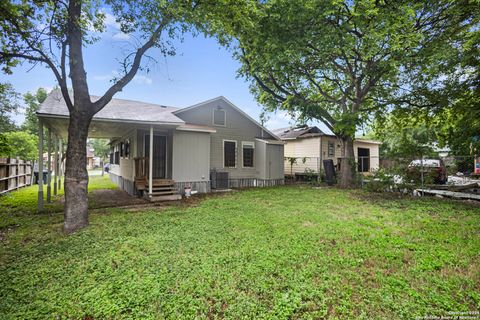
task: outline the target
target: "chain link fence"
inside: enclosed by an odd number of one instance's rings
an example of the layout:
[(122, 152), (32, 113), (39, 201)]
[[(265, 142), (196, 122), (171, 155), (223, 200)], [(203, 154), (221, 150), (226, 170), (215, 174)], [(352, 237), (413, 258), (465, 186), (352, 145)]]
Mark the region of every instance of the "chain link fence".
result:
[[(424, 194), (433, 190), (442, 190), (446, 192), (430, 193), (440, 196), (452, 191), (456, 192), (463, 191), (480, 195), (479, 187), (480, 177), (480, 155), (467, 155), (426, 156), (413, 155), (405, 157), (395, 157), (359, 156), (346, 160), (351, 161), (356, 173), (356, 185), (375, 191), (398, 191)], [(341, 158), (333, 158), (323, 159), (319, 157), (287, 157), (284, 164), (285, 172), (285, 180), (286, 184), (301, 183), (319, 184), (327, 182), (325, 161), (332, 161), (336, 179), (339, 177)]]

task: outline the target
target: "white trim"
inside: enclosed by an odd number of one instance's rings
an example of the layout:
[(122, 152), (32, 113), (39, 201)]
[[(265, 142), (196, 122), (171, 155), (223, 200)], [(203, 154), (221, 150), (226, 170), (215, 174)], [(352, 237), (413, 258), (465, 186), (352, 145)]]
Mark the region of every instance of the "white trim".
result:
[(246, 113), (223, 96), (220, 96), (203, 102), (201, 102), (192, 106), (173, 111), (172, 114), (176, 115), (176, 114), (184, 112), (195, 108), (200, 107), (206, 104), (219, 100), (223, 101), (236, 110), (252, 122), (270, 135), (275, 139), (277, 140), (281, 140), (279, 137), (270, 131), (255, 120)]
[[(237, 142), (238, 141), (234, 140), (223, 139), (222, 142), (222, 167), (225, 168), (237, 168), (237, 162), (238, 158), (237, 153), (238, 153), (237, 146)], [(225, 167), (225, 150), (224, 145), (225, 147), (225, 142), (234, 142), (235, 144), (235, 166), (233, 167)]]
[(281, 141), (273, 140), (269, 140), (257, 138), (255, 138), (255, 140), (266, 144), (281, 145), (285, 145), (286, 143), (286, 142), (279, 140)]
[[(218, 107), (212, 109), (212, 125), (214, 126), (225, 127), (227, 126), (226, 121), (226, 110), (225, 110), (219, 106), (216, 106)], [(215, 111), (223, 111), (224, 113), (224, 123), (223, 125), (215, 123)]]
[[(165, 175), (164, 179), (169, 179), (167, 178), (168, 172), (168, 135), (160, 133), (153, 133), (153, 136), (161, 136), (165, 137)], [(146, 155), (146, 139), (147, 135), (150, 136), (150, 133), (146, 133), (144, 134), (143, 149), (143, 157), (147, 156)], [(149, 159), (152, 158), (152, 159), (154, 158), (149, 155)], [(153, 149), (152, 147), (149, 149)]]
[(202, 129), (198, 128), (184, 128), (180, 126), (181, 127), (177, 127), (175, 130), (179, 131), (196, 132), (212, 133), (216, 133), (218, 131), (212, 128), (211, 129), (209, 128)]
[[(255, 158), (256, 154), (255, 149), (255, 142), (253, 141), (242, 141), (241, 145), (242, 147), (242, 158), (241, 165), (242, 163), (242, 168), (246, 168), (248, 169), (255, 168)], [(252, 166), (244, 166), (244, 161), (243, 152), (244, 146), (249, 146), (253, 148), (254, 149), (253, 160), (252, 158), (253, 164)]]

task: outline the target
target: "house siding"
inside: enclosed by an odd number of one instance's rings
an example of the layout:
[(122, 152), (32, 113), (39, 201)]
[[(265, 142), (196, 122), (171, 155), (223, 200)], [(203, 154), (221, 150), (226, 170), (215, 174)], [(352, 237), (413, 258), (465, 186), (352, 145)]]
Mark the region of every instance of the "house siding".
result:
[[(297, 173), (305, 173), (305, 170), (312, 170), (316, 172), (323, 170), (323, 165), (322, 161), (330, 159), (337, 165), (338, 159), (342, 157), (341, 141), (338, 139), (333, 137), (323, 136), (324, 137), (301, 138), (294, 140), (286, 140), (285, 151), (285, 175), (293, 175)], [(354, 154), (357, 162), (358, 147), (370, 149), (370, 171), (379, 170), (379, 145), (377, 144), (358, 140), (354, 142)], [(334, 144), (334, 156), (328, 156), (328, 146), (329, 142)], [(293, 157), (297, 158), (297, 162), (292, 167), (288, 159), (289, 157)]]
[(173, 140), (172, 161), (173, 165), (172, 172), (172, 179), (179, 182), (209, 181), (210, 163), (210, 133), (186, 132), (182, 132), (178, 131), (173, 134)]
[(132, 130), (124, 136), (116, 140), (123, 141), (129, 139), (130, 143), (130, 155), (127, 157), (121, 157), (119, 160), (119, 165), (111, 165), (110, 167), (109, 174), (111, 181), (118, 185), (121, 188), (133, 195), (135, 193), (134, 186), (134, 164), (136, 137), (136, 130)]
[[(255, 138), (273, 139), (273, 137), (264, 130), (224, 101), (220, 99), (218, 99), (196, 108), (175, 114), (180, 118), (187, 123), (197, 124), (214, 127), (217, 132), (211, 134), (210, 145), (210, 169), (229, 173), (229, 179), (256, 178), (260, 176), (262, 168), (257, 166), (258, 161), (257, 157), (262, 156), (255, 148), (254, 159), (255, 166), (252, 168), (243, 168), (243, 161), (242, 142), (255, 142)], [(223, 145), (224, 140), (229, 140), (236, 141), (236, 168), (224, 168)], [(219, 107), (226, 111), (226, 121), (225, 126), (219, 126), (213, 125), (213, 110)], [(283, 155), (277, 160), (283, 162)]]
[(379, 153), (379, 145), (360, 141), (355, 141), (354, 144), (354, 151), (355, 157), (358, 162), (358, 148), (365, 148), (370, 149), (370, 171), (378, 170), (380, 168)]

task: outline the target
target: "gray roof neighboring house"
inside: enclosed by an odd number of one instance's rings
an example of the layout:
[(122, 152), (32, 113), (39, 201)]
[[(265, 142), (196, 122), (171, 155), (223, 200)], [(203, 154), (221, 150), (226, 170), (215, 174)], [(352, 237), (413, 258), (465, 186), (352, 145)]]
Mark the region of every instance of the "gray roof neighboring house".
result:
[[(280, 139), (285, 140), (291, 140), (307, 138), (322, 136), (329, 137), (337, 137), (334, 135), (325, 133), (316, 126), (297, 126), (299, 127), (286, 128), (282, 128), (274, 130), (273, 131)], [(355, 138), (355, 141), (374, 144), (381, 144), (381, 142), (367, 139), (359, 138)]]
[(311, 127), (307, 126), (297, 126), (299, 127), (287, 128), (283, 128), (277, 129), (273, 131), (280, 139), (285, 140), (291, 140), (299, 138), (303, 138), (316, 136), (320, 136), (324, 135), (329, 136), (319, 129), (318, 127), (314, 126)]

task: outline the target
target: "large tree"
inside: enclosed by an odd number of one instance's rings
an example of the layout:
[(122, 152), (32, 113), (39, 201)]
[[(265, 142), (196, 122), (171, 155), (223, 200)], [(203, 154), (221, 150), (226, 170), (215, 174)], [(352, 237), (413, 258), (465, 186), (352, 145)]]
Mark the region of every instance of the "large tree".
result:
[[(159, 48), (163, 54), (171, 54), (173, 50), (168, 39), (176, 35), (182, 27), (181, 23), (184, 17), (196, 7), (196, 1), (166, 0), (151, 1), (117, 0), (100, 1), (92, 0), (73, 0), (55, 1), (0, 1), (0, 59), (4, 72), (12, 72), (12, 68), (22, 61), (46, 65), (52, 72), (60, 88), (70, 114), (68, 133), (68, 143), (66, 157), (64, 227), (65, 232), (72, 232), (88, 225), (87, 191), (88, 179), (86, 168), (86, 145), (89, 126), (93, 116), (108, 104), (113, 96), (125, 87), (142, 67), (142, 61), (147, 51), (152, 48)], [(114, 79), (110, 88), (96, 101), (91, 101), (83, 53), (84, 48), (99, 39), (99, 35), (106, 30), (105, 22), (106, 12), (113, 14), (122, 32), (134, 35), (137, 42), (130, 52), (126, 54), (120, 65), (120, 75)], [(69, 94), (69, 87), (73, 92)]]
[(25, 119), (21, 126), (22, 130), (30, 132), (32, 134), (38, 135), (38, 118), (36, 113), (41, 103), (43, 103), (47, 97), (47, 90), (43, 88), (39, 88), (34, 92), (28, 92), (23, 96), (25, 105)]
[(0, 83), (0, 135), (6, 132), (13, 131), (17, 129), (16, 125), (13, 119), (12, 120), (12, 115), (17, 112), (19, 107), (18, 100), (18, 95), (13, 88), (10, 83)]
[(396, 103), (418, 104), (428, 79), (418, 75), (418, 70), (439, 64), (443, 48), (458, 40), (464, 31), (469, 28), (475, 5), (470, 1), (450, 1), (446, 0), (406, 1), (367, 0), (349, 1), (329, 0), (325, 1), (309, 0), (271, 0), (267, 1), (256, 1), (240, 15), (233, 13), (219, 18), (235, 40), (236, 56), (242, 64), (240, 73), (252, 81), (252, 90), (260, 103), (268, 110), (285, 109), (301, 121), (316, 119), (322, 122), (342, 140), (341, 186), (348, 187), (354, 183), (354, 156), (353, 141), (358, 126), (376, 112), (382, 112)]

